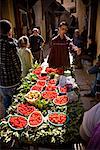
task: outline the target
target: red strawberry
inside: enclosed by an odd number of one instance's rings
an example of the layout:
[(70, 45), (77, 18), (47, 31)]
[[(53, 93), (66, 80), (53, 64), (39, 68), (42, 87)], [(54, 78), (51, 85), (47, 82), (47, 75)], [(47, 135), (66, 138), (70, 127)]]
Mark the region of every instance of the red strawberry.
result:
[(31, 106), (27, 104), (19, 104), (17, 108), (17, 111), (21, 114), (25, 116), (29, 116), (32, 112), (36, 110), (37, 109), (33, 106)]
[(9, 122), (12, 127), (20, 129), (20, 128), (24, 128), (27, 124), (27, 121), (24, 117), (20, 116), (12, 116), (11, 118), (10, 116)]
[(51, 113), (53, 114), (50, 114), (48, 118), (50, 121), (51, 122), (57, 124), (64, 124), (66, 120), (66, 115), (61, 113), (62, 114), (55, 113)]
[(46, 83), (46, 81), (40, 80), (38, 80), (37, 83), (37, 85), (44, 87)]
[(46, 99), (53, 99), (57, 97), (57, 92), (53, 91), (46, 91), (42, 93), (42, 97)]
[(54, 104), (59, 105), (66, 105), (67, 104), (69, 100), (67, 96), (65, 95), (61, 95), (63, 96), (56, 96), (58, 97), (53, 100)]
[(35, 111), (30, 115), (29, 120), (29, 125), (32, 127), (37, 127), (38, 126), (43, 122), (43, 118), (41, 112), (37, 111)]

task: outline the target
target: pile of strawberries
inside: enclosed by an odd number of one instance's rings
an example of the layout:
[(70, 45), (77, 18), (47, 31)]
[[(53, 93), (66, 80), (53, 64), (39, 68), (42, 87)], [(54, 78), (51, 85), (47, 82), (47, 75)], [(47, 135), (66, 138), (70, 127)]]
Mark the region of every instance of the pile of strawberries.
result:
[(42, 97), (46, 99), (53, 99), (57, 97), (57, 92), (53, 91), (45, 91), (42, 93)]
[(29, 117), (28, 123), (29, 121), (29, 126), (34, 127), (36, 127), (42, 124), (43, 120), (43, 117), (40, 111), (34, 111)]
[(48, 116), (48, 120), (50, 123), (59, 124), (61, 125), (65, 123), (66, 121), (66, 115), (62, 113), (55, 113), (57, 112), (53, 113)]
[(46, 70), (47, 73), (53, 73), (60, 74), (58, 75), (64, 74), (64, 70), (61, 68), (55, 68), (57, 69), (47, 67)]
[(65, 86), (63, 87), (59, 87), (59, 92), (62, 93), (67, 93), (68, 91), (67, 87)]
[(54, 79), (50, 79), (48, 82), (48, 86), (49, 84), (56, 85), (56, 82), (58, 82)]
[(31, 105), (20, 103), (22, 104), (19, 104), (17, 108), (17, 112), (21, 114), (21, 115), (28, 116), (34, 111), (37, 109), (33, 106), (29, 106)]
[(36, 84), (39, 86), (45, 87), (44, 86), (46, 85), (46, 81), (44, 80), (38, 80)]
[(9, 122), (10, 126), (16, 129), (23, 129), (27, 124), (27, 120), (22, 116), (12, 116), (9, 118)]
[(53, 100), (54, 104), (59, 105), (59, 106), (66, 105), (67, 104), (69, 100), (67, 96), (65, 95), (61, 95), (63, 96), (56, 96), (58, 97)]
[(38, 85), (33, 85), (31, 88), (31, 90), (35, 90), (41, 92), (43, 89), (43, 87)]
[(42, 70), (42, 67), (38, 67), (38, 68), (32, 71), (32, 73), (36, 75), (40, 75)]
[(38, 79), (41, 80), (49, 80), (49, 77), (47, 75), (41, 76), (42, 75), (38, 76)]
[(53, 91), (57, 90), (57, 87), (54, 85), (50, 84), (46, 86), (45, 91)]

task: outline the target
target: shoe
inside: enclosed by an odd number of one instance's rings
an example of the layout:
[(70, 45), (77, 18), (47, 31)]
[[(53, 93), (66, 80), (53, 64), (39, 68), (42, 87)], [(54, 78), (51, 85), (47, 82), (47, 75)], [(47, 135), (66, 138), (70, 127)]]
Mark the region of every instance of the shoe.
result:
[(93, 94), (89, 93), (85, 94), (84, 93), (84, 97), (95, 97)]

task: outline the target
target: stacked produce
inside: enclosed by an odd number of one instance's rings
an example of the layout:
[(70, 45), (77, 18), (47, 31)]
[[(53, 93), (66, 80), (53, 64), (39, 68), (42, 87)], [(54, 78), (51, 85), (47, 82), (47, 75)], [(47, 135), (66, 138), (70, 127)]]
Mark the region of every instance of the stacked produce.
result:
[[(18, 89), (18, 94), (14, 95), (12, 104), (7, 111), (8, 115), (2, 121), (1, 119), (0, 128), (1, 138), (3, 138), (5, 142), (7, 142), (11, 141), (14, 137), (19, 139), (23, 141), (27, 141), (33, 143), (56, 143), (66, 143), (68, 140), (68, 134), (71, 142), (73, 138), (77, 139), (74, 135), (71, 139), (69, 131), (70, 130), (72, 133), (72, 127), (73, 125), (75, 130), (74, 133), (76, 135), (77, 135), (78, 131), (78, 122), (80, 118), (78, 115), (82, 114), (82, 110), (74, 112), (75, 110), (73, 111), (72, 109), (74, 105), (76, 105), (76, 103), (70, 103), (69, 104), (70, 100), (68, 96), (68, 90), (67, 85), (63, 87), (59, 86), (59, 75), (62, 75), (64, 72), (64, 70), (59, 68), (60, 69), (55, 69), (47, 67), (44, 74), (42, 71), (43, 68), (38, 65), (33, 68), (35, 68), (22, 80), (22, 84)], [(76, 119), (77, 117), (77, 119), (73, 124), (71, 127), (71, 122), (75, 119)], [(73, 114), (74, 113), (76, 113), (76, 118)], [(76, 108), (80, 106), (77, 104)], [(68, 131), (67, 129), (69, 125), (69, 129)], [(77, 128), (76, 126), (75, 128), (76, 124), (77, 122)]]

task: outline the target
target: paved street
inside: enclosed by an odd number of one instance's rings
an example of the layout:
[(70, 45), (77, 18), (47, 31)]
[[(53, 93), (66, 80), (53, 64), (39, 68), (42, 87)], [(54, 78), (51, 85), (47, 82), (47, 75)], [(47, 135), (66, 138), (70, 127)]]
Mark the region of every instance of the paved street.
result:
[(76, 69), (75, 72), (77, 82), (80, 88), (81, 99), (79, 99), (83, 102), (83, 106), (85, 110), (87, 110), (91, 108), (96, 102), (94, 98), (90, 97), (92, 98), (88, 97), (84, 97), (83, 95), (90, 92), (91, 86), (92, 85), (95, 78), (93, 75), (91, 75), (87, 74), (86, 69), (85, 71), (86, 67), (84, 70), (80, 69)]

